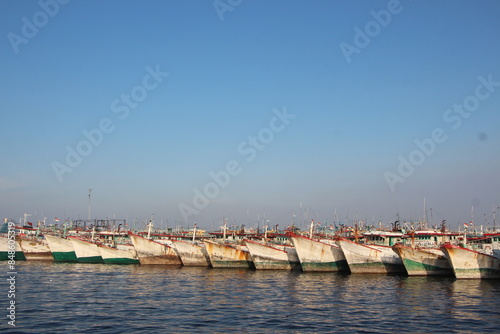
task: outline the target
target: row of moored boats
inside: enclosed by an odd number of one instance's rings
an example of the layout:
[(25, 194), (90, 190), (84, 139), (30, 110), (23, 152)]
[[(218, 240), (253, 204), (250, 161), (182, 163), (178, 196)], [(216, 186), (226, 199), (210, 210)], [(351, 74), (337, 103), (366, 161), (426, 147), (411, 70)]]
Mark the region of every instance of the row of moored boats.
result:
[[(250, 235), (212, 235), (200, 237), (194, 231), (192, 238), (183, 238), (166, 235), (158, 235), (154, 238), (148, 233), (139, 234), (128, 232), (101, 234), (101, 238), (74, 235), (65, 237), (48, 234), (28, 237), (16, 236), (15, 260), (45, 260), (63, 262), (126, 264), (203, 266), (217, 268), (246, 268), (282, 270), (301, 270), (305, 272), (341, 272), (357, 274), (403, 274), (411, 276), (444, 275), (459, 278), (475, 278), (500, 279), (500, 233), (484, 233), (479, 236), (469, 237), (464, 233), (429, 230), (414, 231), (410, 233), (399, 230), (372, 230), (348, 237), (331, 236), (299, 235), (290, 231), (282, 234)], [(0, 259), (8, 260), (8, 238), (4, 235), (0, 240)], [(118, 235), (121, 241), (117, 243)]]

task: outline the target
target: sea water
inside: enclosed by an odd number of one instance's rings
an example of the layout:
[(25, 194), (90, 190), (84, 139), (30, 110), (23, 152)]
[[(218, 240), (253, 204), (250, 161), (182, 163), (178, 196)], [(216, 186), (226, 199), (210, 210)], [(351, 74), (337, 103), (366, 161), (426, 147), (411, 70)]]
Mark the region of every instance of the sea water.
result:
[(7, 333), (226, 333), (387, 333), (394, 332), (417, 333), (466, 333), (497, 332), (500, 327), (500, 280), (457, 280), (451, 277), (416, 277), (327, 273), (305, 273), (298, 271), (271, 271), (128, 265), (41, 263), (25, 261), (16, 263), (15, 327), (9, 325), (7, 267), (3, 270), (1, 307), (2, 319), (0, 331)]

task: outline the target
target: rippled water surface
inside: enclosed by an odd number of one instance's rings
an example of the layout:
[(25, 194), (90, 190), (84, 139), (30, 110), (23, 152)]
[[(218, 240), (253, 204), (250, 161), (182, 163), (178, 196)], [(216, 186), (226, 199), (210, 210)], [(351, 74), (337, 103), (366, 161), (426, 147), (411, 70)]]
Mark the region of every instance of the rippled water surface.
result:
[(333, 273), (313, 273), (176, 267), (106, 265), (102, 264), (66, 264), (25, 262), (17, 264), (16, 301), (16, 326), (14, 330), (7, 325), (7, 284), (2, 279), (2, 323), (0, 327), (4, 332), (35, 333), (167, 333), (183, 332), (238, 333), (254, 332), (267, 333), (341, 332), (382, 333), (396, 332), (415, 333), (464, 333), (497, 332), (500, 327), (500, 281), (458, 280), (451, 278), (410, 278), (402, 276), (362, 275), (344, 275)]

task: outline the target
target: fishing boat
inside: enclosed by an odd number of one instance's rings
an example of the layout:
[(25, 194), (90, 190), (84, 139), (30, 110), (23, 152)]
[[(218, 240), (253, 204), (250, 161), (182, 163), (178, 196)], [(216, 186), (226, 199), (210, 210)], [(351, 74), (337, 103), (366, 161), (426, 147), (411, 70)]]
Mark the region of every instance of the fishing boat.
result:
[(406, 273), (404, 265), (400, 257), (392, 250), (391, 246), (386, 245), (364, 244), (360, 244), (344, 238), (339, 238), (337, 242), (343, 252), (349, 266), (351, 273), (376, 274), (387, 274)]
[(446, 276), (453, 275), (452, 267), (451, 266), (443, 251), (437, 248), (418, 248), (406, 246), (398, 243), (392, 246), (393, 251), (398, 254), (402, 261), (409, 276), (437, 276), (442, 275)]
[[(0, 261), (10, 260), (14, 260), (18, 261), (27, 260), (18, 241), (14, 238), (11, 239), (5, 236), (0, 236)], [(14, 253), (11, 252), (14, 251)]]
[(208, 239), (203, 240), (213, 268), (254, 268), (254, 266), (249, 251), (240, 245), (235, 243), (233, 244), (226, 242), (219, 242)]
[(71, 241), (62, 237), (45, 234), (44, 236), (48, 244), (50, 250), (55, 262), (78, 262), (78, 260)]
[(101, 253), (97, 244), (81, 239), (78, 237), (70, 236), (68, 238), (72, 244), (74, 250), (79, 263), (104, 263)]
[(32, 238), (18, 237), (19, 244), (27, 260), (34, 261), (54, 261), (52, 254), (48, 245), (45, 240), (38, 239), (36, 238)]
[(201, 241), (201, 243), (194, 241), (195, 242), (180, 240), (171, 240), (177, 251), (179, 255), (184, 266), (197, 267), (206, 267), (210, 266), (210, 259), (205, 246)]
[(309, 272), (323, 272), (350, 271), (344, 254), (338, 245), (332, 240), (323, 240), (321, 241), (303, 236), (294, 235), (289, 237), (294, 246), (301, 265), (302, 271)]
[(456, 245), (448, 244), (444, 244), (441, 248), (447, 258), (452, 266), (455, 277), (459, 279), (487, 279), (500, 278), (500, 257), (494, 256), (493, 253), (488, 254)]
[(138, 259), (137, 253), (133, 245), (118, 245), (115, 247), (111, 247), (103, 245), (98, 246), (99, 251), (104, 263), (109, 264), (140, 264), (139, 257)]
[(268, 243), (262, 243), (246, 239), (244, 241), (247, 246), (256, 269), (273, 269), (288, 270), (299, 269), (301, 268), (299, 259), (296, 251), (294, 247), (283, 245)]
[(169, 245), (145, 238), (141, 236), (129, 232), (129, 236), (133, 244), (138, 256), (141, 265), (182, 265), (181, 259), (174, 248)]

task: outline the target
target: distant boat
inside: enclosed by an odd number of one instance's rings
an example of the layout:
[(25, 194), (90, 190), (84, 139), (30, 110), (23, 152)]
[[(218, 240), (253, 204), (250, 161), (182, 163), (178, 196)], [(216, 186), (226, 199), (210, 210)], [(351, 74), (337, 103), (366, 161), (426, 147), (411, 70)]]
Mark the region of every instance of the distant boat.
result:
[(495, 279), (500, 278), (500, 258), (492, 255), (483, 253), (455, 245), (449, 244), (444, 244), (441, 249), (451, 264), (456, 278), (461, 279)]
[(18, 237), (19, 243), (27, 260), (32, 261), (34, 260), (39, 261), (54, 261), (54, 259), (47, 243), (41, 240), (33, 238), (34, 239), (30, 239), (23, 237)]
[(160, 243), (156, 241), (147, 239), (141, 236), (129, 232), (130, 238), (137, 252), (138, 257), (141, 265), (183, 265), (180, 257), (175, 250), (175, 249), (168, 245)]
[(301, 267), (295, 247), (268, 243), (262, 243), (246, 239), (245, 243), (250, 253), (251, 257), (256, 269), (276, 269), (285, 270), (300, 269)]
[(207, 239), (203, 240), (213, 268), (255, 268), (251, 258), (249, 251), (240, 245), (236, 244), (222, 243)]
[(59, 262), (78, 262), (78, 260), (72, 244), (70, 240), (61, 237), (45, 234), (44, 236), (48, 244), (50, 250), (54, 259), (54, 261)]
[(299, 258), (302, 270), (306, 272), (312, 271), (323, 272), (350, 271), (345, 257), (341, 249), (338, 247), (332, 239), (328, 244), (326, 240), (322, 241), (316, 240), (302, 236), (295, 236), (290, 237)]
[(67, 238), (71, 241), (73, 246), (78, 262), (83, 263), (104, 263), (101, 253), (97, 244), (75, 237), (71, 236)]
[(177, 251), (179, 255), (184, 266), (196, 266), (207, 267), (211, 265), (209, 256), (206, 249), (205, 244), (201, 243), (179, 240), (171, 240)]
[(443, 251), (437, 248), (414, 248), (400, 244), (396, 244), (391, 247), (395, 253), (399, 255), (409, 276), (418, 276), (453, 275), (452, 267), (451, 266)]
[[(16, 239), (10, 239), (4, 236), (0, 236), (0, 261), (10, 260), (12, 259), (12, 255), (14, 255), (14, 259), (15, 261), (19, 261), (26, 260), (26, 258), (19, 243)], [(10, 244), (14, 243), (14, 254), (9, 255), (9, 241), (12, 240)]]
[(99, 245), (98, 247), (99, 251), (104, 263), (109, 264), (139, 264), (140, 262), (135, 249), (131, 244), (130, 247), (124, 245), (120, 245), (116, 247), (108, 247), (110, 246)]

